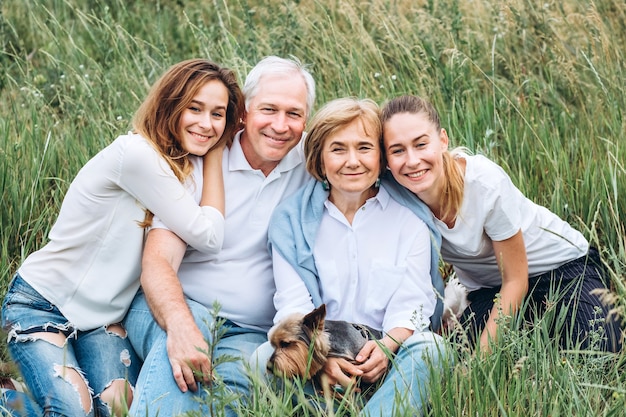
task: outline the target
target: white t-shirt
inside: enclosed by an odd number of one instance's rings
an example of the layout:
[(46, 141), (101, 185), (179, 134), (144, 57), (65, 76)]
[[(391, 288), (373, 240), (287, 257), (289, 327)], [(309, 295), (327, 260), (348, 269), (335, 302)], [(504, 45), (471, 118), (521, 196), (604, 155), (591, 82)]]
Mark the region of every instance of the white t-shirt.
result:
[[(66, 318), (80, 330), (89, 330), (122, 320), (139, 286), (140, 264), (143, 249), (144, 229), (137, 224), (144, 220), (146, 207), (153, 212), (173, 231), (189, 244), (204, 252), (217, 252), (221, 247), (224, 234), (224, 219), (219, 211), (211, 207), (201, 207), (176, 177), (169, 166), (148, 141), (139, 135), (130, 133), (119, 137), (85, 164), (71, 184), (64, 199), (57, 219), (49, 234), (49, 241), (44, 247), (28, 256), (19, 269), (19, 275), (49, 301), (57, 306)], [(200, 158), (194, 157), (196, 165), (202, 163)]]
[(554, 269), (565, 263), (585, 255), (589, 246), (583, 235), (546, 208), (533, 203), (518, 190), (501, 167), (481, 155), (462, 155), (467, 161), (465, 175), (464, 195), (461, 210), (453, 228), (449, 229), (444, 223), (435, 218), (435, 222), (442, 235), (442, 246), (441, 253), (444, 260), (454, 266), (460, 280), (470, 291), (482, 288), (499, 286), (503, 282), (496, 262), (492, 242), (505, 240), (514, 236), (521, 228), (526, 248), (529, 266), (529, 276), (536, 276)]
[[(323, 216), (316, 237), (313, 253), (317, 270), (322, 299), (327, 309), (326, 319), (343, 320), (366, 325), (386, 332), (397, 327), (421, 330), (426, 329), (430, 323), (429, 319), (434, 311), (436, 300), (430, 278), (431, 246), (429, 229), (414, 213), (391, 198), (382, 186), (376, 196), (370, 198), (356, 214), (351, 225), (334, 204), (327, 200)], [(274, 299), (277, 310), (276, 323), (293, 312), (309, 313), (314, 307), (308, 290), (295, 270), (277, 251), (273, 252), (276, 292)]]
[(272, 298), (275, 290), (271, 259), (267, 246), (267, 234), (270, 217), (275, 207), (285, 198), (302, 186), (309, 177), (304, 166), (302, 141), (288, 153), (267, 177), (259, 170), (252, 169), (241, 149), (239, 131), (230, 149), (225, 149), (223, 166), (225, 191), (225, 235), (222, 250), (216, 255), (205, 255), (193, 249), (188, 250), (178, 271), (178, 275), (186, 296), (211, 308), (216, 300), (221, 306), (219, 315), (243, 327), (267, 331), (271, 326), (275, 311)]

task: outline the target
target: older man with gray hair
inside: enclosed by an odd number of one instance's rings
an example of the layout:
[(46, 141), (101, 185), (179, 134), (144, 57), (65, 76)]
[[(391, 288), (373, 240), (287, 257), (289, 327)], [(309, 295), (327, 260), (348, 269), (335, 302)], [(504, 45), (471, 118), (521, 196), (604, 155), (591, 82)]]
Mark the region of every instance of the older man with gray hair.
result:
[[(243, 90), (246, 101), (244, 129), (237, 134), (232, 144), (224, 150), (223, 167), (225, 194), (225, 237), (222, 249), (218, 255), (206, 256), (192, 249), (155, 219), (146, 240), (141, 281), (143, 291), (137, 295), (124, 322), (133, 346), (144, 363), (139, 378), (130, 414), (134, 416), (173, 416), (186, 411), (199, 410), (208, 415), (207, 403), (203, 399), (203, 385), (211, 382), (212, 366), (218, 357), (226, 354), (237, 359), (219, 364), (215, 369), (227, 389), (247, 400), (250, 390), (244, 362), (265, 341), (275, 313), (273, 297), (275, 291), (271, 258), (267, 248), (268, 223), (275, 206), (305, 183), (307, 176), (300, 142), (315, 99), (315, 82), (304, 66), (296, 60), (269, 56), (258, 63), (247, 76)], [(224, 320), (225, 333), (216, 343), (213, 359), (207, 355), (213, 321), (211, 313), (215, 302), (220, 304), (219, 317)], [(236, 402), (230, 402), (226, 409), (226, 415), (236, 415)]]

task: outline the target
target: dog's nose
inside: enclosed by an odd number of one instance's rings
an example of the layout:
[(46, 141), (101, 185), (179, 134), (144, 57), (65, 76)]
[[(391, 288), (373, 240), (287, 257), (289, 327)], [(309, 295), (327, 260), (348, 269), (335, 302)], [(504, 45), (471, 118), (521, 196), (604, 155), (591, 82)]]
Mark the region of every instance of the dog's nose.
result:
[(272, 360), (270, 358), (267, 363), (266, 368), (269, 373), (273, 373), (273, 367), (274, 365)]

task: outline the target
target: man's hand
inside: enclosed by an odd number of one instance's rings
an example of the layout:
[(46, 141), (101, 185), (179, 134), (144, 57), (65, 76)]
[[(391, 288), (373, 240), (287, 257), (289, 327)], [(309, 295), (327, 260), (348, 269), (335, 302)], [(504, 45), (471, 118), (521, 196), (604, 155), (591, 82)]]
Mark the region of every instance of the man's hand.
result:
[(208, 354), (208, 346), (202, 334), (194, 322), (193, 326), (181, 326), (175, 330), (171, 328), (167, 335), (167, 347), (168, 357), (171, 365), (174, 378), (180, 390), (185, 393), (188, 389), (192, 391), (197, 391), (197, 387), (196, 380), (210, 385), (212, 378), (212, 370), (211, 359)]
[(193, 391), (197, 390), (196, 381), (211, 382), (211, 361), (206, 352), (208, 348), (207, 344), (202, 333), (196, 324), (193, 316), (186, 302), (184, 294), (176, 273), (184, 255), (187, 245), (176, 235), (169, 230), (161, 229), (153, 229), (148, 234), (143, 254), (141, 282), (147, 302), (157, 323), (167, 332), (167, 351), (172, 369), (173, 377), (181, 391), (185, 392), (189, 389)]

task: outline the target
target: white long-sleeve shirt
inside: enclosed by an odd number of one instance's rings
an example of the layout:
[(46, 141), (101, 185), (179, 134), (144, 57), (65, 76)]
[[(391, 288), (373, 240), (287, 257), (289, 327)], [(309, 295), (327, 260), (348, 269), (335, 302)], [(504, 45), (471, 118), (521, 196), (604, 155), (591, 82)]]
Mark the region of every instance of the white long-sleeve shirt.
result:
[[(357, 212), (351, 225), (335, 205), (327, 200), (313, 250), (322, 300), (327, 306), (327, 320), (343, 320), (363, 324), (386, 332), (397, 327), (422, 330), (428, 327), (436, 302), (430, 276), (430, 236), (427, 226), (414, 214), (391, 198), (382, 186), (377, 195), (369, 199)], [(273, 261), (276, 290), (274, 301), (277, 311), (275, 322), (294, 312), (307, 313), (314, 308), (309, 292), (295, 269), (274, 250)]]
[[(140, 266), (143, 247), (144, 229), (138, 225), (145, 218), (145, 209), (149, 209), (167, 226), (191, 246), (204, 253), (214, 253), (220, 250), (224, 235), (224, 217), (213, 207), (200, 207), (164, 160), (146, 139), (138, 135), (129, 133), (120, 137), (92, 158), (79, 172), (67, 191), (57, 219), (49, 234), (49, 241), (44, 247), (28, 256), (19, 269), (18, 274), (49, 301), (57, 306), (67, 319), (80, 330), (87, 330), (122, 320), (139, 286)], [(202, 177), (202, 158), (192, 157), (196, 176)]]

